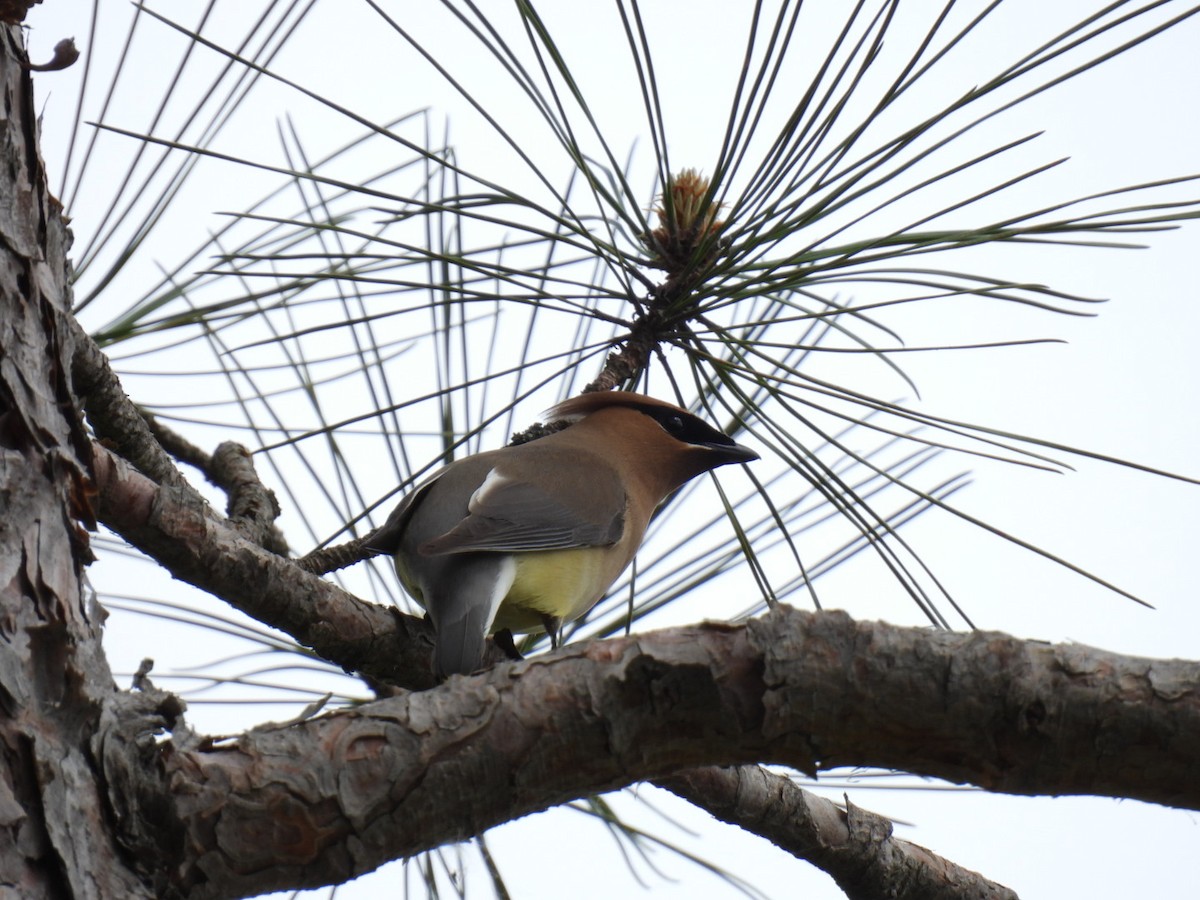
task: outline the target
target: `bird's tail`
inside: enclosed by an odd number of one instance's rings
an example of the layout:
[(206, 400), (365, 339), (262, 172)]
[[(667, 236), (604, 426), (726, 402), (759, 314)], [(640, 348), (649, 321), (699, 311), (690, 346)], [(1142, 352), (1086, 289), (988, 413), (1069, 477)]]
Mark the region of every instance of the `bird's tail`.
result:
[(445, 558), (448, 569), (441, 586), (440, 596), (428, 605), (436, 632), (434, 667), (436, 677), (444, 678), (452, 674), (470, 674), (479, 669), (482, 663), (485, 642), (500, 604), (508, 592), (514, 580), (516, 567), (511, 555), (499, 553), (454, 554)]

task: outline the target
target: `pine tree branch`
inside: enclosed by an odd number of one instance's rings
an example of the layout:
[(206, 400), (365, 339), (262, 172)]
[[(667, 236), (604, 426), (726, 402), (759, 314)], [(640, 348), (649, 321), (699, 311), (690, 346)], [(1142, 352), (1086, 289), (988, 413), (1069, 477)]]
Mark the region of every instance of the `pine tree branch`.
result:
[(760, 836), (828, 873), (851, 900), (873, 900), (882, 896), (898, 900), (1016, 900), (1016, 893), (913, 843), (895, 838), (890, 820), (853, 805), (847, 796), (844, 811), (827, 799), (797, 786), (793, 781), (759, 766), (708, 767), (685, 770), (654, 783), (712, 814), (716, 818)]
[[(187, 835), (185, 856), (173, 871), (181, 889), (198, 897), (222, 897), (339, 882), (395, 859), (475, 835), (497, 824), (581, 797), (701, 766), (774, 762), (807, 771), (857, 765), (893, 768), (1015, 794), (1100, 794), (1200, 809), (1200, 787), (1191, 776), (1200, 744), (1200, 663), (1125, 657), (1077, 645), (1048, 645), (991, 633), (960, 634), (853, 621), (841, 612), (807, 613), (784, 607), (739, 626), (708, 624), (580, 645), (412, 693), (282, 727), (261, 727), (212, 748), (164, 745), (157, 770), (146, 772), (169, 794)], [(171, 830), (148, 822), (147, 840)]]

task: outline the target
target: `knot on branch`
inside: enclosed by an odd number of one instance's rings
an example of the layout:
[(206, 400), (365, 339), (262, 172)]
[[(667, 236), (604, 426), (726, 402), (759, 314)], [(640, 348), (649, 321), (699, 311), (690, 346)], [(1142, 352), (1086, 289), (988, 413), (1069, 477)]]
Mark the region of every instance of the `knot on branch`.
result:
[(228, 494), (227, 514), (232, 524), (250, 540), (279, 555), (287, 555), (288, 549), (286, 541), (273, 522), (282, 513), (275, 493), (263, 485), (257, 474), (250, 451), (236, 442), (224, 442), (218, 446), (213, 455), (210, 476), (213, 482)]
[[(176, 695), (155, 688), (145, 676), (150, 664), (145, 662), (136, 680), (139, 690), (113, 693), (103, 706), (97, 728), (91, 740), (91, 753), (100, 772), (118, 841), (129, 850), (139, 872), (159, 896), (169, 896), (170, 872), (183, 854), (184, 833), (163, 763), (163, 753), (191, 746), (197, 741), (181, 720), (187, 705)], [(172, 744), (160, 744), (157, 737), (167, 731), (173, 734)]]

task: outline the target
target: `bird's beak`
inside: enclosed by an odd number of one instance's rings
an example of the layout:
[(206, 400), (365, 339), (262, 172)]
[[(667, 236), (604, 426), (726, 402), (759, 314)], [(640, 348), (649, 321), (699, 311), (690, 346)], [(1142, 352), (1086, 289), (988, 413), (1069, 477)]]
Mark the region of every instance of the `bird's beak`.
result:
[(760, 459), (760, 454), (748, 447), (737, 443), (723, 444), (710, 443), (705, 445), (726, 463), (745, 463)]

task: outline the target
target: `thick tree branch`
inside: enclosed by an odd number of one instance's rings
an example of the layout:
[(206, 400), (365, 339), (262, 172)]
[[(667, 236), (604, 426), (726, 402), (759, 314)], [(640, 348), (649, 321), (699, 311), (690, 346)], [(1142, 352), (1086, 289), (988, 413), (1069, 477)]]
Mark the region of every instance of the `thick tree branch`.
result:
[(263, 728), (240, 736), (236, 744), (203, 749), (165, 747), (160, 768), (186, 832), (187, 855), (173, 875), (183, 889), (211, 898), (341, 881), (393, 859), (471, 836), (499, 823), (583, 796), (699, 766), (773, 762), (807, 771), (849, 765), (883, 766), (1019, 794), (1102, 794), (1200, 809), (1200, 786), (1191, 775), (1200, 746), (1200, 664), (1130, 658), (1075, 645), (1050, 646), (991, 633), (956, 634), (853, 621), (840, 612), (813, 614), (782, 608), (740, 626), (711, 624), (577, 646), (411, 694), (280, 728)]
[(830, 874), (849, 900), (874, 900), (883, 896), (897, 900), (1016, 900), (1016, 893), (921, 847), (894, 837), (890, 820), (853, 806), (847, 797), (845, 810), (802, 788), (789, 779), (758, 766), (721, 767), (712, 766), (686, 770), (654, 783), (711, 813), (714, 817), (759, 835)]
[(195, 494), (194, 490), (155, 438), (141, 412), (125, 393), (104, 352), (73, 317), (67, 317), (74, 344), (72, 376), (76, 393), (97, 436), (111, 444), (121, 456), (158, 483), (172, 486)]
[(431, 628), (426, 622), (388, 607), (362, 601), (247, 539), (190, 490), (158, 486), (105, 448), (93, 444), (100, 520), (179, 578), (216, 595), (257, 620), (281, 630), (333, 663), (382, 681), (416, 689), (434, 684), (430, 668)]

